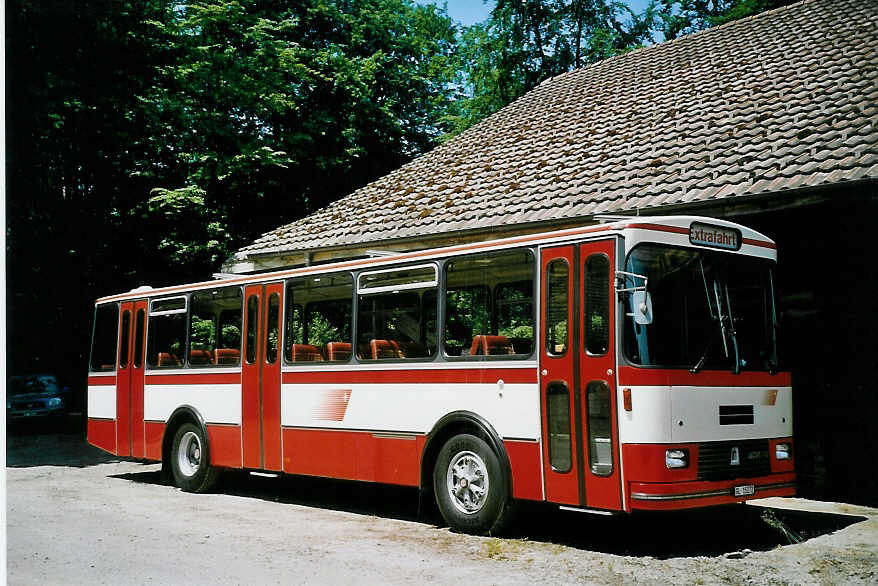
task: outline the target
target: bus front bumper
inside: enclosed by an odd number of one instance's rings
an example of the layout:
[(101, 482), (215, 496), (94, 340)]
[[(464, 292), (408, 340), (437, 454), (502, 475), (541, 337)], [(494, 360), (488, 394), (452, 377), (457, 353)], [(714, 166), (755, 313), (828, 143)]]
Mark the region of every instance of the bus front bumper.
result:
[(759, 498), (774, 496), (795, 496), (795, 473), (785, 473), (759, 477), (719, 481), (704, 481), (661, 483), (653, 483), (633, 482), (629, 483), (629, 502), (632, 510), (668, 510), (729, 504)]

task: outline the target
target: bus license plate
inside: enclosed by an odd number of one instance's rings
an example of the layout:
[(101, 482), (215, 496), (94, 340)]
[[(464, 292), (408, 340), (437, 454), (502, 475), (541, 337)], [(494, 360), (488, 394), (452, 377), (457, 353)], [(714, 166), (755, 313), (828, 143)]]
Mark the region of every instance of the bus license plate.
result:
[(734, 486), (734, 496), (737, 497), (755, 495), (755, 485), (752, 484), (748, 485)]

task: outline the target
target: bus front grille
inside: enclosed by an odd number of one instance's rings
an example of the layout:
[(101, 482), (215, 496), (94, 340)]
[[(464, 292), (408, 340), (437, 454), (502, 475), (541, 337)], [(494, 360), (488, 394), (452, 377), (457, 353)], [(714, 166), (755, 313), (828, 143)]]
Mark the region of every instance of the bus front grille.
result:
[(697, 480), (725, 480), (766, 475), (770, 473), (770, 462), (767, 438), (753, 440), (739, 440), (712, 442), (703, 442), (698, 445), (698, 461)]

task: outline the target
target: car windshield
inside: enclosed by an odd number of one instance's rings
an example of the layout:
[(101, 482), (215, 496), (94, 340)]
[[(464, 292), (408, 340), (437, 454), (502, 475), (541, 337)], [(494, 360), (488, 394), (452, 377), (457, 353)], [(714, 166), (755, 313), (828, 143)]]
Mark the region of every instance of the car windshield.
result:
[(35, 393), (52, 393), (57, 392), (57, 385), (53, 378), (47, 377), (33, 377), (35, 376), (21, 377), (17, 376), (11, 378), (8, 390), (10, 396)]
[[(627, 359), (638, 365), (689, 369), (695, 372), (702, 369), (773, 371), (777, 369), (773, 292), (772, 261), (725, 252), (673, 247), (655, 244), (642, 244), (633, 249), (626, 260), (626, 272), (647, 277), (647, 289), (651, 297), (653, 320), (650, 324), (637, 324), (633, 318), (632, 293), (625, 293), (626, 314), (623, 341)], [(643, 279), (630, 275), (625, 277), (625, 288), (643, 286)]]

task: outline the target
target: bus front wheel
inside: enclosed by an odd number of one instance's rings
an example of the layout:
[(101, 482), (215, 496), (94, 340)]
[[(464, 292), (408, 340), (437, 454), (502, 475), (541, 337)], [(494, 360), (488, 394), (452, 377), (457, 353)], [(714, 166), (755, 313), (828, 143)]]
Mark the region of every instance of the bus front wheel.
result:
[(510, 512), (508, 490), (499, 459), (492, 449), (480, 438), (466, 433), (450, 438), (440, 450), (434, 469), (433, 480), (434, 495), (442, 516), (452, 529), (467, 533), (481, 535), (498, 533), (507, 520)]
[(210, 490), (215, 484), (219, 476), (219, 469), (209, 465), (209, 450), (207, 440), (200, 427), (190, 423), (184, 423), (177, 430), (174, 437), (171, 452), (171, 467), (176, 486), (187, 492), (205, 492)]

